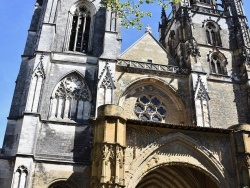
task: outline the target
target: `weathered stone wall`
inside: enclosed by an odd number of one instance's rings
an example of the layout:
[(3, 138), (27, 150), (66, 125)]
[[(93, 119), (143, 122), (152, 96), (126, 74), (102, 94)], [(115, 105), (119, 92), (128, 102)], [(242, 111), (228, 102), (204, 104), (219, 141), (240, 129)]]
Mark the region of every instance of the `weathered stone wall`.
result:
[(145, 35), (136, 42), (124, 52), (121, 54), (121, 58), (124, 59), (135, 61), (146, 62), (151, 62), (156, 64), (171, 65), (175, 65), (175, 63), (173, 60), (163, 47), (159, 45), (159, 43), (152, 37), (150, 33), (146, 33)]
[(92, 127), (91, 125), (87, 125), (75, 126), (74, 124), (70, 125), (65, 124), (65, 125), (59, 123), (57, 124), (48, 123), (44, 123), (39, 127), (36, 145), (36, 155), (38, 158), (58, 160), (62, 161), (66, 161), (83, 162), (88, 163), (90, 162), (91, 148), (91, 137)]
[(221, 83), (222, 82), (216, 82), (213, 80), (209, 80), (208, 82), (210, 101), (210, 107), (211, 123), (212, 127), (227, 128), (238, 123), (238, 114), (236, 106), (235, 97), (233, 86), (233, 84), (229, 82), (225, 82)]
[(11, 156), (15, 155), (17, 151), (20, 138), (20, 133), (22, 128), (22, 124), (23, 120), (21, 119), (17, 120), (8, 120), (8, 121), (7, 125), (4, 139), (3, 143), (2, 154), (5, 156)]
[(22, 114), (25, 108), (28, 92), (31, 74), (34, 67), (35, 58), (34, 58), (30, 60), (25, 58), (24, 57), (20, 67), (19, 73), (17, 78), (16, 83), (15, 89), (12, 101), (9, 117), (20, 117)]
[(1, 165), (0, 172), (0, 184), (2, 188), (7, 188), (11, 187), (12, 174), (13, 168), (10, 161), (9, 161), (5, 159), (0, 159), (0, 167)]
[(55, 164), (43, 162), (43, 163), (38, 162), (34, 164), (34, 173), (32, 179), (32, 183), (30, 187), (39, 188), (43, 188), (47, 187), (53, 183), (57, 181), (64, 181), (68, 180), (68, 181), (72, 182), (79, 187), (88, 188), (90, 187), (90, 170), (91, 170), (90, 166), (79, 165), (75, 164)]
[(221, 38), (222, 43), (222, 47), (228, 49), (230, 48), (229, 43), (229, 32), (228, 28), (229, 28), (226, 18), (227, 17), (223, 17), (218, 14), (216, 16), (216, 14), (212, 16), (203, 14), (196, 14), (193, 12), (194, 16), (193, 14), (192, 21), (193, 25), (192, 29), (192, 33), (195, 39), (197, 40), (198, 44), (208, 45), (207, 44), (205, 27), (206, 21), (213, 21), (219, 25), (219, 30)]

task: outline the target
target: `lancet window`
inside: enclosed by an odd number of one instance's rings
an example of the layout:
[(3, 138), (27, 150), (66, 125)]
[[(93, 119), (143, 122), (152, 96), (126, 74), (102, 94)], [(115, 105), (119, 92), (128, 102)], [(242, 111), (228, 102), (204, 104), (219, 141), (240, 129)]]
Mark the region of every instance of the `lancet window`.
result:
[(84, 4), (77, 4), (79, 5), (74, 5), (69, 12), (68, 20), (68, 24), (65, 35), (64, 50), (67, 51), (73, 51), (78, 52), (87, 53), (90, 51), (91, 39), (91, 25), (93, 14), (91, 14), (95, 11), (91, 10), (91, 6), (88, 6)]
[(217, 55), (213, 55), (211, 56), (210, 65), (211, 73), (215, 74), (226, 75), (227, 75), (226, 60), (227, 59), (221, 60)]
[(59, 119), (77, 121), (77, 122), (89, 119), (91, 106), (91, 96), (90, 91), (87, 86), (83, 78), (79, 75), (75, 73), (72, 73), (67, 76), (59, 82), (54, 90), (54, 91), (51, 98), (50, 113), (50, 119)]
[(28, 99), (27, 102), (26, 111), (29, 112), (38, 112), (39, 102), (45, 76), (44, 70), (42, 62), (43, 57), (42, 55), (40, 61), (38, 65), (33, 73), (30, 86)]
[(206, 35), (207, 43), (211, 45), (217, 46), (221, 46), (221, 40), (220, 36), (219, 27), (218, 25), (212, 22), (208, 22), (206, 25), (205, 29), (206, 33)]
[(83, 6), (82, 7), (78, 7), (75, 11), (73, 17), (71, 32), (69, 47), (69, 49), (70, 51), (87, 52), (88, 48), (89, 35), (91, 18), (90, 16), (90, 12)]
[(25, 188), (27, 187), (26, 183), (27, 185), (27, 179), (28, 171), (26, 167), (24, 166), (20, 166), (16, 171), (14, 177), (13, 188)]
[(135, 105), (134, 110), (136, 114), (140, 120), (148, 121), (163, 122), (165, 119), (166, 113), (167, 113), (165, 105), (162, 103), (160, 99), (155, 96), (143, 95), (139, 97), (138, 98)]
[(175, 43), (177, 39), (176, 38), (175, 32), (173, 31), (171, 31), (169, 38), (168, 44), (169, 48), (169, 51), (172, 56), (176, 55), (175, 54)]

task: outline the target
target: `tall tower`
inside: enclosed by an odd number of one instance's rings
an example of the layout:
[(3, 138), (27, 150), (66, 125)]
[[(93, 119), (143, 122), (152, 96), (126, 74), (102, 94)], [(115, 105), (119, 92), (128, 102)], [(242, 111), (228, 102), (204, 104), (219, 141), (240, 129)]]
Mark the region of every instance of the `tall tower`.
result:
[(168, 17), (163, 9), (159, 26), (160, 40), (156, 40), (148, 28), (143, 36), (120, 55), (120, 21), (116, 13), (103, 8), (100, 1), (78, 0), (37, 0), (29, 31), (15, 90), (4, 141), (0, 156), (0, 185), (4, 188), (126, 188), (168, 187), (175, 188), (191, 188), (196, 187), (215, 188), (250, 187), (250, 86), (249, 57), (250, 43), (249, 32), (241, 0), (184, 0), (178, 4), (172, 4), (172, 17)]
[[(29, 30), (20, 70), (17, 81), (8, 121), (3, 147), (1, 151), (1, 168), (0, 187), (10, 188), (45, 187), (70, 187), (75, 184), (82, 187), (90, 187), (91, 171), (92, 123), (91, 119), (95, 117), (96, 105), (111, 101), (113, 93), (113, 86), (106, 86), (104, 94), (108, 93), (104, 101), (98, 99), (97, 85), (102, 88), (107, 85), (98, 83), (98, 79), (107, 82), (114, 66), (113, 60), (120, 54), (120, 22), (114, 12), (110, 12), (101, 7), (100, 1), (54, 0), (37, 0)], [(101, 69), (103, 73), (98, 74)]]
[[(179, 4), (173, 4), (173, 18), (160, 24), (160, 42), (178, 62), (180, 67), (188, 68), (190, 72), (190, 83), (192, 84), (195, 109), (193, 112), (193, 123), (198, 125), (218, 127), (222, 127), (227, 128), (225, 122), (230, 121), (230, 124), (245, 123), (249, 123), (249, 82), (249, 49), (250, 45), (249, 32), (241, 1), (193, 0), (195, 1), (183, 1)], [(201, 100), (200, 92), (204, 92)], [(222, 113), (217, 113), (219, 109)], [(164, 27), (164, 33), (161, 32)]]

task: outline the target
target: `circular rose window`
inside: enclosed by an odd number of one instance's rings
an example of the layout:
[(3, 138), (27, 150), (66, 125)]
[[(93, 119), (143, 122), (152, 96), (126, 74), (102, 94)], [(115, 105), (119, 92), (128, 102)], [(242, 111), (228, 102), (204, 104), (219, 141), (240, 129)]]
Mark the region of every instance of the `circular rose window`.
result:
[(165, 120), (166, 112), (167, 112), (166, 109), (165, 105), (155, 96), (141, 95), (143, 96), (138, 97), (138, 98), (135, 105), (134, 110), (136, 114), (140, 120), (149, 121), (162, 122)]

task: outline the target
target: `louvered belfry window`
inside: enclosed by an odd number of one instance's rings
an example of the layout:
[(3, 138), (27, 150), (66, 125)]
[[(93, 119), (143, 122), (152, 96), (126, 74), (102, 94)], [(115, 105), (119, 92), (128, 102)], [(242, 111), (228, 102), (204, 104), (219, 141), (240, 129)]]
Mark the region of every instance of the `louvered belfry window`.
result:
[(71, 32), (69, 44), (69, 51), (74, 51), (81, 52), (85, 53), (88, 52), (88, 48), (90, 29), (91, 17), (90, 12), (86, 7), (82, 6), (77, 8), (74, 13), (72, 23)]

